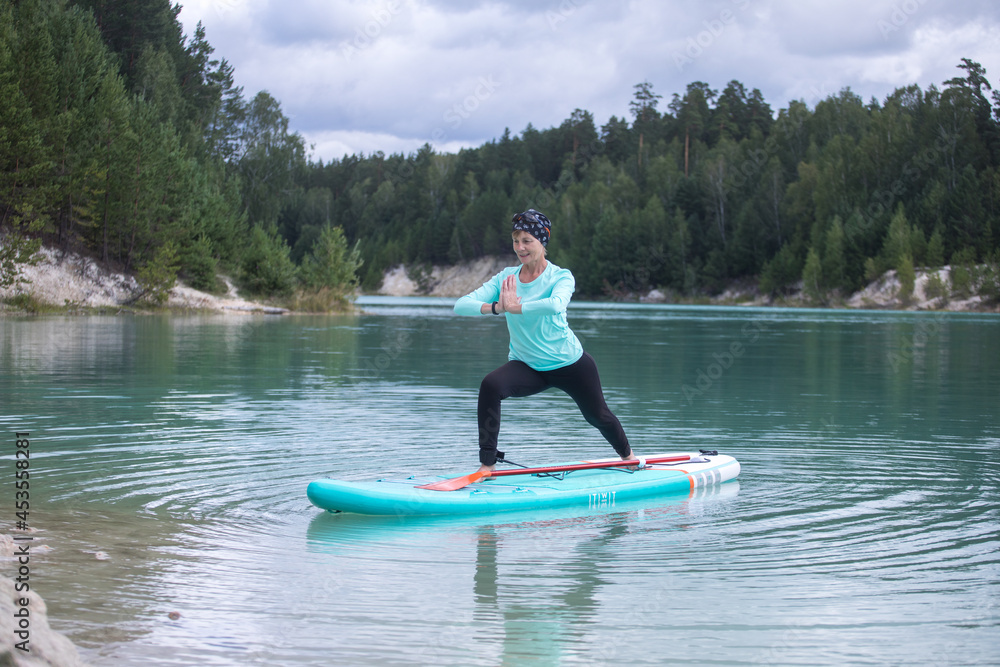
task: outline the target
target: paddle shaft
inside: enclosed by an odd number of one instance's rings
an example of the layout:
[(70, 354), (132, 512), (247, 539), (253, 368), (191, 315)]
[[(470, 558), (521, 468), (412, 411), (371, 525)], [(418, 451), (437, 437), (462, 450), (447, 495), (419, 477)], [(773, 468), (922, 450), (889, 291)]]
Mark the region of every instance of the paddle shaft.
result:
[[(626, 467), (639, 464), (639, 460), (621, 460), (615, 461), (589, 462), (574, 464), (526, 468), (495, 470), (490, 473), (488, 477), (496, 477), (527, 474), (540, 474), (566, 472), (581, 470), (620, 467)], [(654, 464), (690, 461), (691, 455), (679, 455), (666, 457), (651, 457), (644, 459), (647, 465)]]
[(415, 487), (428, 490), (445, 491), (457, 490), (488, 477), (497, 477), (514, 475), (547, 474), (580, 470), (634, 466), (644, 464), (671, 463), (689, 461), (693, 458), (689, 455), (678, 455), (676, 456), (652, 457), (639, 460), (627, 460), (592, 462), (540, 467), (497, 470), (488, 473), (479, 471), (458, 477)]

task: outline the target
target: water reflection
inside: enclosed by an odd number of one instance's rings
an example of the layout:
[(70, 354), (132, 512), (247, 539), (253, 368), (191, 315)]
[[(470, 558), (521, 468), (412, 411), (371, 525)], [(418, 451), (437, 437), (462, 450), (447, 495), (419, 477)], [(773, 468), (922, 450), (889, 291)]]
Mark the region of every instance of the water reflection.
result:
[[(310, 550), (321, 555), (329, 572), (341, 572), (336, 585), (338, 599), (346, 605), (360, 596), (370, 596), (397, 579), (396, 569), (404, 557), (409, 578), (423, 582), (421, 611), (427, 622), (442, 626), (432, 639), (421, 642), (421, 651), (428, 656), (437, 656), (474, 641), (481, 654), (467, 664), (521, 664), (528, 661), (557, 665), (569, 655), (600, 662), (614, 657), (620, 644), (631, 640), (622, 634), (594, 647), (588, 640), (611, 602), (622, 607), (622, 615), (614, 623), (627, 625), (652, 615), (668, 615), (669, 588), (678, 581), (658, 576), (660, 554), (648, 549), (650, 536), (689, 529), (693, 520), (718, 510), (739, 495), (739, 483), (735, 481), (701, 489), (690, 495), (632, 501), (601, 512), (573, 508), (500, 514), (489, 517), (381, 517), (320, 513), (310, 522), (307, 535)], [(623, 580), (642, 581), (647, 593), (639, 599), (619, 600), (617, 591)], [(444, 592), (447, 611), (441, 619), (433, 615), (433, 603)], [(350, 563), (363, 558), (363, 575)]]

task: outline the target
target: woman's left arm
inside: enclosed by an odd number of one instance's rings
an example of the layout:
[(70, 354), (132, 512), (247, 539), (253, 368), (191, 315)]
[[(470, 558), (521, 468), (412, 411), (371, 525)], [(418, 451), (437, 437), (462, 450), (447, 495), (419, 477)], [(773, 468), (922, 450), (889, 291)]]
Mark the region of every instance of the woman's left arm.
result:
[(525, 303), (520, 306), (522, 314), (545, 315), (554, 314), (565, 311), (575, 290), (575, 279), (568, 270), (564, 270), (554, 283), (549, 297)]

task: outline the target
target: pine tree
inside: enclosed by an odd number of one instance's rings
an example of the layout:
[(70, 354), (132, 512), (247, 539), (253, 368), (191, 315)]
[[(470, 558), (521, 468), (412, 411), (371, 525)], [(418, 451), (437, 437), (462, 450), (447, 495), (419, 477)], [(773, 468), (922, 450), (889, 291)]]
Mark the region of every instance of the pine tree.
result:
[(786, 289), (802, 277), (803, 264), (793, 244), (789, 243), (781, 247), (778, 253), (767, 262), (763, 268), (760, 283), (760, 290), (766, 294), (774, 294)]
[(287, 296), (291, 294), (295, 286), (296, 268), (289, 258), (290, 249), (285, 241), (278, 236), (275, 230), (267, 231), (261, 226), (253, 227), (249, 244), (242, 261), (241, 271), (243, 284), (250, 293), (258, 295), (268, 295)]
[(256, 225), (276, 223), (281, 209), (295, 188), (299, 170), (305, 167), (305, 146), (301, 136), (289, 130), (289, 119), (282, 113), (279, 102), (265, 92), (259, 92), (248, 106), (246, 121), (242, 127), (237, 158), (238, 169), (242, 177), (245, 209), (250, 222)]
[[(19, 236), (30, 231), (39, 231), (49, 223), (51, 210), (56, 197), (52, 185), (52, 148), (48, 140), (55, 108), (56, 88), (56, 64), (48, 31), (44, 29), (42, 11), (36, 2), (27, 2), (15, 9), (9, 6), (0, 7), (0, 129), (0, 230), (7, 226)], [(32, 74), (25, 60), (37, 58), (38, 73)]]
[(658, 119), (659, 115), (656, 111), (657, 101), (663, 97), (652, 92), (652, 86), (647, 80), (634, 86), (635, 91), (634, 98), (630, 103), (630, 110), (634, 119), (633, 130), (638, 130), (638, 153), (637, 166), (641, 169), (643, 163), (644, 145), (644, 135), (647, 131), (650, 124)]
[(326, 226), (322, 231), (312, 250), (303, 260), (301, 272), (303, 285), (310, 289), (317, 290), (325, 288), (332, 290), (343, 296), (352, 291), (357, 284), (358, 278), (357, 273), (362, 264), (358, 242), (351, 249), (340, 227)]
[(686, 293), (688, 287), (686, 283), (690, 261), (691, 240), (687, 220), (678, 206), (668, 221), (667, 235), (665, 283), (675, 289)]
[(881, 256), (883, 268), (895, 268), (899, 266), (904, 256), (910, 257), (912, 262), (913, 251), (911, 246), (912, 232), (906, 217), (902, 203), (900, 203), (892, 217), (887, 235), (884, 241)]
[(822, 263), (818, 254), (815, 249), (811, 247), (808, 252), (802, 274), (803, 286), (803, 292), (811, 303), (818, 304), (825, 300), (825, 290), (822, 286), (825, 284), (822, 267)]
[(15, 29), (14, 14), (10, 7), (1, 7), (0, 12), (0, 98), (3, 102), (0, 106), (0, 229), (34, 221), (47, 208), (48, 202), (39, 188), (49, 173), (49, 161), (41, 127), (32, 114), (31, 103), (20, 87), (21, 75), (14, 49), (18, 44), (18, 33)]
[(222, 284), (217, 277), (218, 265), (211, 239), (205, 234), (201, 234), (188, 242), (180, 252), (178, 258), (178, 272), (192, 288), (209, 292), (218, 292)]
[(926, 258), (926, 265), (930, 268), (938, 268), (944, 266), (944, 245), (940, 225), (935, 227), (928, 244)]
[(170, 241), (159, 247), (153, 256), (143, 264), (136, 273), (136, 277), (141, 289), (135, 300), (143, 300), (153, 305), (162, 305), (168, 300), (170, 289), (175, 285), (178, 269), (178, 255), (176, 246)]
[(826, 289), (841, 288), (846, 287), (846, 265), (844, 245), (845, 241), (845, 233), (841, 219), (836, 216), (827, 232), (822, 262), (822, 286)]
[(908, 305), (912, 298), (915, 282), (915, 271), (912, 257), (908, 254), (903, 254), (899, 259), (896, 266), (897, 276), (900, 286), (897, 296), (904, 305)]
[(952, 292), (960, 298), (968, 298), (972, 293), (973, 288), (975, 287), (974, 272), (976, 257), (974, 249), (970, 247), (966, 247), (954, 253), (950, 260), (950, 279)]

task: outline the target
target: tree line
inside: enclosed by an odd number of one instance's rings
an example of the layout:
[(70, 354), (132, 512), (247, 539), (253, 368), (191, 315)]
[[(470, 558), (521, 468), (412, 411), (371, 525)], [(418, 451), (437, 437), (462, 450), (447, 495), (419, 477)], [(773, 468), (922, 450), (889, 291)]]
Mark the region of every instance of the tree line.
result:
[(955, 77), (925, 90), (914, 84), (867, 102), (847, 88), (809, 107), (797, 100), (775, 113), (758, 90), (732, 80), (720, 91), (695, 81), (665, 102), (648, 81), (636, 84), (627, 116), (597, 125), (591, 112), (578, 109), (556, 128), (528, 127), (455, 154), (437, 153), (429, 144), (410, 154), (357, 154), (326, 162), (312, 160), (275, 99), (265, 92), (246, 98), (226, 60), (216, 58), (201, 24), (188, 39), (169, 0), (0, 0), (0, 168), (0, 223), (8, 255), (18, 242), (42, 239), (67, 249), (84, 247), (110, 265), (136, 272), (156, 297), (178, 276), (197, 288), (215, 290), (220, 271), (233, 275), (249, 292), (295, 300), (300, 306), (324, 309), (347, 299), (357, 282), (375, 289), (387, 268), (400, 263), (418, 267), (510, 253), (508, 222), (512, 213), (534, 206), (553, 220), (551, 260), (574, 270), (581, 295), (618, 297), (656, 287), (682, 295), (716, 294), (737, 279), (756, 280), (764, 292), (781, 293), (801, 281), (817, 303), (856, 289), (889, 268), (903, 276), (920, 266), (996, 266), (1000, 257), (1000, 99), (979, 63), (962, 58)]
[(136, 274), (152, 301), (162, 301), (177, 275), (198, 289), (217, 290), (220, 270), (232, 274), (253, 294), (295, 298), (298, 304), (326, 309), (343, 303), (353, 290), (361, 260), (340, 229), (331, 225), (317, 233), (309, 249), (293, 263), (276, 227), (280, 212), (295, 203), (300, 182), (308, 168), (303, 138), (291, 131), (278, 101), (263, 91), (248, 100), (234, 81), (232, 65), (214, 56), (201, 23), (189, 40), (177, 19), (181, 7), (166, 0), (0, 0), (0, 153), (0, 227), (5, 241), (0, 260), (0, 281), (10, 283), (12, 262), (25, 260), (42, 239), (64, 250), (86, 250), (112, 267)]
[(925, 91), (915, 84), (895, 91), (883, 101), (865, 101), (848, 89), (818, 102), (813, 110), (797, 100), (775, 114), (759, 91), (732, 80), (719, 92), (703, 82), (691, 83), (660, 110), (661, 98), (647, 81), (636, 85), (629, 118), (613, 118), (598, 128), (591, 113), (578, 109), (559, 126), (539, 131), (530, 125), (516, 137), (507, 129), (499, 139), (454, 155), (437, 155), (427, 146), (411, 155), (352, 156), (311, 167), (303, 194), (311, 203), (281, 216), (281, 232), (301, 253), (318, 226), (329, 219), (365, 245), (365, 284), (374, 288), (388, 265), (450, 263), (510, 251), (506, 222), (511, 213), (535, 206), (553, 220), (550, 258), (573, 270), (584, 295), (619, 297), (657, 287), (683, 295), (712, 294), (741, 279), (756, 279), (764, 292), (782, 293), (803, 281), (817, 303), (854, 291), (887, 270), (958, 263), (966, 267), (990, 261), (995, 271), (1000, 243), (1000, 100), (979, 64), (963, 58), (956, 77)]

